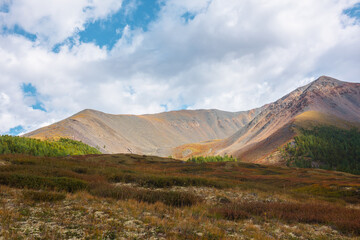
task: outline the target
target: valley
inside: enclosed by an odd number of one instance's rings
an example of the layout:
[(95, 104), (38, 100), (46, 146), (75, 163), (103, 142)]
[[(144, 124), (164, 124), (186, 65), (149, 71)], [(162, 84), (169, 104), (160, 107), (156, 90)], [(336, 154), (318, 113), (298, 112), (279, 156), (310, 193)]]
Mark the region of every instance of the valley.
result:
[(217, 110), (184, 110), (146, 115), (114, 115), (87, 109), (61, 121), (18, 137), (0, 136), (0, 239), (219, 239), (360, 239), (360, 162), (360, 84), (344, 82), (324, 76), (311, 83), (297, 89), (273, 103), (252, 110), (239, 112), (228, 112)]

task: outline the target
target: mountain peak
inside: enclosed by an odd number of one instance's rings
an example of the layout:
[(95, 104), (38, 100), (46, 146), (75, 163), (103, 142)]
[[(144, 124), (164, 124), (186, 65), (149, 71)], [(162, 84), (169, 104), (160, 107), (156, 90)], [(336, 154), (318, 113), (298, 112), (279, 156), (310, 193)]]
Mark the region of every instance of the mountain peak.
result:
[(344, 82), (328, 76), (322, 76), (312, 82), (304, 86), (299, 88), (298, 90), (301, 90), (302, 93), (308, 93), (313, 91), (316, 90), (324, 91), (326, 89), (332, 89), (332, 88), (344, 85), (347, 82)]
[(102, 113), (102, 112), (92, 109), (85, 109), (71, 116), (70, 118), (75, 118), (80, 116), (89, 115), (87, 116), (92, 115), (98, 115)]
[(311, 83), (311, 85), (329, 85), (327, 84), (336, 85), (342, 83), (342, 81), (336, 79), (328, 76), (322, 76), (320, 77)]
[(81, 111), (76, 114), (92, 113), (102, 113), (102, 112), (97, 110), (91, 109), (85, 109)]

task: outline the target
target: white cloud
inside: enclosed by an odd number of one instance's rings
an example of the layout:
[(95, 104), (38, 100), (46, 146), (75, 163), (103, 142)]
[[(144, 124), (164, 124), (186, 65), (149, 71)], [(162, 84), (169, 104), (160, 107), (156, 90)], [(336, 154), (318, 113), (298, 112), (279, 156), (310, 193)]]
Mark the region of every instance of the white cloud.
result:
[[(82, 43), (77, 40), (72, 48), (66, 44), (56, 53), (49, 51), (48, 44), (61, 41), (73, 35), (88, 22), (98, 18), (105, 18), (120, 7), (120, 1), (59, 1), (50, 3), (38, 0), (30, 1), (12, 1), (11, 11), (5, 20), (0, 17), (4, 25), (18, 24), (27, 31), (38, 34), (39, 40), (34, 43), (20, 36), (8, 35), (0, 37), (0, 133), (20, 124), (29, 130), (68, 116), (85, 108), (92, 108), (111, 113), (148, 113), (164, 111), (166, 107), (170, 110), (186, 105), (192, 108), (216, 108), (233, 111), (246, 110), (275, 100), (279, 97), (321, 75), (329, 75), (347, 81), (359, 81), (360, 45), (360, 26), (343, 14), (343, 10), (360, 1), (312, 0), (293, 1), (283, 0), (266, 1), (262, 0), (235, 0), (191, 1), (167, 0), (162, 8), (157, 19), (149, 25), (147, 32), (127, 26), (122, 31), (122, 36), (110, 52), (91, 43)], [(24, 96), (20, 87), (22, 83), (32, 83), (37, 89), (48, 113), (32, 109)], [(188, 12), (195, 14), (194, 18), (186, 21), (181, 17)], [(24, 14), (29, 11), (34, 14)]]
[(46, 43), (50, 46), (63, 41), (77, 32), (84, 29), (84, 24), (89, 21), (93, 21), (97, 19), (105, 18), (110, 14), (118, 11), (122, 4), (122, 0), (55, 0), (51, 1), (45, 0), (14, 0), (9, 5), (9, 13), (3, 14), (4, 15), (2, 19), (4, 25), (11, 28), (16, 24), (20, 26), (26, 31), (37, 35), (42, 44)]

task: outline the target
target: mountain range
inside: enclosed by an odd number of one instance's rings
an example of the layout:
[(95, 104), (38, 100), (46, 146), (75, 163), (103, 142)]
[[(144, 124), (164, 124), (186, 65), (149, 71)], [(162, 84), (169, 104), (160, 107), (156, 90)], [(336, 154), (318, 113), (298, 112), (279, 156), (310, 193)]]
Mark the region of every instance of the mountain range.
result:
[(360, 84), (343, 82), (327, 76), (323, 76), (307, 85), (299, 88), (286, 95), (277, 101), (249, 111), (231, 112), (216, 110), (185, 110), (143, 115), (119, 115), (107, 114), (99, 111), (87, 109), (61, 121), (26, 134), (23, 136), (40, 139), (56, 139), (63, 137), (81, 141), (97, 148), (104, 153), (131, 153), (162, 156), (172, 156), (176, 158), (186, 158), (196, 155), (232, 155), (244, 161), (268, 164), (277, 164), (281, 161), (278, 148), (291, 141), (297, 135), (300, 128), (307, 128), (319, 125), (330, 125), (345, 129), (360, 126)]

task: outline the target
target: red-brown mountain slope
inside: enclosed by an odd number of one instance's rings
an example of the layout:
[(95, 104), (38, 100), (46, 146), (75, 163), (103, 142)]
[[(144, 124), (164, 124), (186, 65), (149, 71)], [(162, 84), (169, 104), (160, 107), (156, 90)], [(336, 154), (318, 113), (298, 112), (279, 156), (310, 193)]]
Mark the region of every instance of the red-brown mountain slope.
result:
[(360, 120), (360, 84), (343, 82), (326, 76), (323, 76), (315, 81), (303, 87), (299, 88), (275, 102), (264, 107), (263, 111), (256, 116), (252, 121), (230, 137), (217, 143), (213, 150), (213, 154), (227, 154), (236, 156), (246, 161), (266, 163), (271, 160), (265, 158), (277, 148), (288, 141), (296, 135), (295, 128), (300, 125), (306, 120), (312, 122), (321, 124), (342, 125), (356, 125)]

